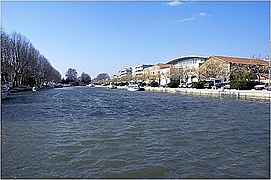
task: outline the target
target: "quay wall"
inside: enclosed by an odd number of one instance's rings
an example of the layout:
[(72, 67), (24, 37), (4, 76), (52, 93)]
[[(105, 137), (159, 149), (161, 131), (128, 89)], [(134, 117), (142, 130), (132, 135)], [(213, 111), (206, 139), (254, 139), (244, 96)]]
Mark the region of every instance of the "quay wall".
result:
[(252, 99), (265, 100), (270, 101), (271, 99), (271, 92), (266, 90), (244, 90), (224, 89), (205, 89), (185, 88), (172, 88), (152, 87), (146, 87), (145, 90), (148, 91), (157, 92), (176, 93), (192, 95), (204, 96), (217, 97), (224, 97), (240, 99), (248, 99), (246, 100)]
[[(201, 96), (218, 97), (232, 98), (248, 100), (261, 100), (270, 101), (271, 99), (271, 91), (263, 90), (245, 90), (225, 89), (205, 89), (185, 88), (173, 88), (153, 87), (145, 87), (146, 92), (147, 91), (155, 92), (168, 93), (177, 93), (191, 95)], [(128, 86), (117, 86), (117, 89), (121, 89), (126, 90)], [(107, 86), (97, 86), (95, 87), (100, 87), (107, 88)]]

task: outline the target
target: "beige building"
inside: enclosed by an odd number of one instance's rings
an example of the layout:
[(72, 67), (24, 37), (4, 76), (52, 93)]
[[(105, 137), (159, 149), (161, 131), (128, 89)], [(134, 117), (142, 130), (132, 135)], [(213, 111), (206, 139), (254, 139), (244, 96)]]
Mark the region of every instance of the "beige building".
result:
[(226, 81), (230, 81), (231, 78), (237, 73), (242, 74), (246, 73), (250, 74), (259, 75), (263, 73), (268, 73), (268, 61), (264, 60), (259, 60), (244, 58), (229, 57), (223, 56), (210, 56), (205, 63), (201, 65), (198, 72), (201, 80), (204, 80), (210, 78), (222, 78)]
[(169, 68), (172, 66), (169, 64), (157, 63), (159, 64), (154, 65), (143, 70), (143, 74), (144, 78), (143, 76), (144, 81), (148, 84), (152, 82), (153, 81), (158, 82), (160, 85), (160, 81), (161, 75), (160, 73), (161, 69), (165, 68)]

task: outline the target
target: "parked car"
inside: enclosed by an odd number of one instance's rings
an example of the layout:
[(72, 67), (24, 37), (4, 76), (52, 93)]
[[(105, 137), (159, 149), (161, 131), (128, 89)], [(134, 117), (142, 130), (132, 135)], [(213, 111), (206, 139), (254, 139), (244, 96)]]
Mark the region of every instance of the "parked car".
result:
[(192, 86), (192, 83), (186, 83), (186, 87), (189, 88), (193, 87)]
[(230, 89), (230, 83), (228, 82), (223, 82), (222, 84), (221, 82), (221, 87), (223, 87), (225, 89)]
[(184, 88), (191, 88), (192, 87), (192, 83), (179, 83), (181, 84), (177, 87)]
[(204, 83), (204, 88), (213, 88), (211, 89), (221, 88), (223, 80), (222, 78), (210, 78), (207, 80), (206, 81), (205, 85)]
[(210, 89), (213, 85), (214, 85), (212, 81), (206, 81), (205, 85), (204, 83), (204, 88)]
[(181, 88), (186, 88), (186, 83), (180, 83), (178, 87)]
[(254, 89), (257, 90), (261, 90), (265, 89), (266, 85), (266, 83), (260, 82), (258, 85), (254, 86)]

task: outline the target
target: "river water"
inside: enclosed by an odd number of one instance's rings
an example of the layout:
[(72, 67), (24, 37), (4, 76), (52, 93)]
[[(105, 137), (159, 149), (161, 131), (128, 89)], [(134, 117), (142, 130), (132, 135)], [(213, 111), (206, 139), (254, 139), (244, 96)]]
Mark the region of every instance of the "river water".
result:
[(102, 88), (72, 87), (45, 91), (29, 92), (14, 94), (2, 101), (2, 159), (1, 163), (2, 169), (2, 178), (266, 178), (270, 178), (269, 119), (270, 115), (269, 108), (269, 103), (231, 99), (189, 96), (177, 94), (154, 93), (148, 92), (131, 92), (124, 90), (113, 90)]

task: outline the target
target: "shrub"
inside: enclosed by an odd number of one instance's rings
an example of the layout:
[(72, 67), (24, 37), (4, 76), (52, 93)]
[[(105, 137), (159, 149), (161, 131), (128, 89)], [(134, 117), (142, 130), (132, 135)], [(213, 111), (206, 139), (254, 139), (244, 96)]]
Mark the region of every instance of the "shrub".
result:
[(231, 88), (233, 89), (248, 90), (253, 89), (254, 87), (257, 83), (254, 81), (238, 80), (232, 80), (230, 83)]
[(150, 85), (152, 87), (158, 87), (159, 86), (158, 82), (152, 81)]
[(192, 88), (200, 89), (204, 89), (204, 87), (205, 81), (201, 81), (197, 82), (193, 82), (192, 84)]
[(169, 87), (172, 88), (178, 88), (178, 87), (180, 83), (180, 81), (172, 81), (166, 85)]

